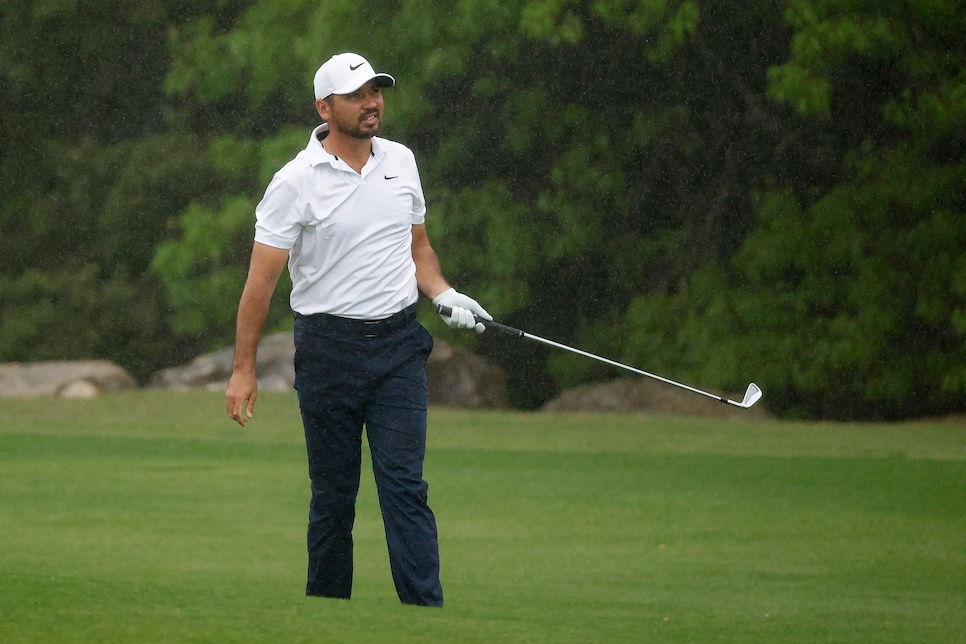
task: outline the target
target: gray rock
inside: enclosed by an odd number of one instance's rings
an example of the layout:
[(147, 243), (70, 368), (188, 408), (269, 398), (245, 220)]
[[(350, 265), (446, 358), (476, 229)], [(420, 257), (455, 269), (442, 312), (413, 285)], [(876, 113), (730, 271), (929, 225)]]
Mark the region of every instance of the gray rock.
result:
[(135, 388), (137, 384), (135, 378), (123, 368), (111, 362), (102, 360), (91, 361), (55, 361), (28, 363), (14, 363), (0, 364), (0, 397), (23, 397), (56, 396), (68, 398), (93, 398), (103, 392)]
[(435, 338), (434, 347), (427, 364), (427, 374), (431, 405), (478, 409), (492, 409), (508, 407), (505, 373), (499, 367), (469, 352), (456, 348), (441, 340)]
[[(154, 374), (149, 384), (149, 388), (159, 388), (181, 390), (195, 389), (199, 388), (222, 391), (226, 388), (231, 375), (234, 352), (233, 347), (228, 347), (212, 353), (199, 356), (186, 365), (164, 369)], [(259, 391), (283, 391), (290, 390), (294, 382), (294, 342), (292, 333), (282, 333), (265, 336), (259, 344), (256, 362), (256, 369)]]

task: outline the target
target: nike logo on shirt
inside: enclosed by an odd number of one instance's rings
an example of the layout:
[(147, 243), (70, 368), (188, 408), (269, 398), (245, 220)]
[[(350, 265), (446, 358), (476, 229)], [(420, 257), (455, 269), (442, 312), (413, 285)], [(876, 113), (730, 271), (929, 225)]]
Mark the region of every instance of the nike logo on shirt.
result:
[(390, 180), (398, 178), (398, 174), (397, 176), (392, 176), (384, 175), (384, 179), (386, 180)]

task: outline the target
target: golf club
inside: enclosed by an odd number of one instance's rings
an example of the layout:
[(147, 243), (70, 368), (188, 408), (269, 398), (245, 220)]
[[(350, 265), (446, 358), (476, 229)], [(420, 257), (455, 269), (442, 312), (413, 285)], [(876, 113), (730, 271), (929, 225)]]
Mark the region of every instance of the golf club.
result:
[[(534, 335), (525, 332), (519, 329), (474, 316), (477, 322), (482, 323), (485, 327), (511, 336), (524, 338), (578, 354), (617, 367), (717, 400), (724, 403), (747, 409), (754, 405), (762, 396), (762, 391), (754, 382), (748, 385), (743, 398), (740, 402), (697, 389), (689, 386), (630, 366), (587, 352)], [(452, 308), (437, 305), (437, 313), (449, 317), (452, 312)]]

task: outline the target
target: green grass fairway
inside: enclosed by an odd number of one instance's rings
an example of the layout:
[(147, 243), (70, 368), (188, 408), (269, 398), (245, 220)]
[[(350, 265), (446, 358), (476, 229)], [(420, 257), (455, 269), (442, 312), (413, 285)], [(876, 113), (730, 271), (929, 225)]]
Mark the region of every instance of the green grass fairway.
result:
[(137, 392), (105, 396), (95, 401), (5, 400), (0, 425), (0, 642), (653, 642), (966, 642), (966, 421), (877, 425), (844, 425), (606, 415), (485, 413), (432, 409), (426, 474), (440, 530), (445, 606), (442, 610), (404, 607), (395, 598), (371, 474), (364, 472), (356, 530), (356, 585), (352, 601), (304, 598), (304, 536), (309, 490), (295, 395), (262, 395), (253, 422), (243, 430), (226, 419), (220, 393)]

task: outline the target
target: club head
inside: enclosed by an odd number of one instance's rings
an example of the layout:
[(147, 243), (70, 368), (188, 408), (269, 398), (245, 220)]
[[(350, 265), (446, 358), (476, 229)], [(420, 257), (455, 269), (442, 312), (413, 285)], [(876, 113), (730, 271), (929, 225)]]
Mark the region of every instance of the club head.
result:
[(754, 405), (762, 396), (762, 390), (754, 383), (750, 383), (747, 388), (741, 403), (740, 404), (741, 407), (748, 408)]

